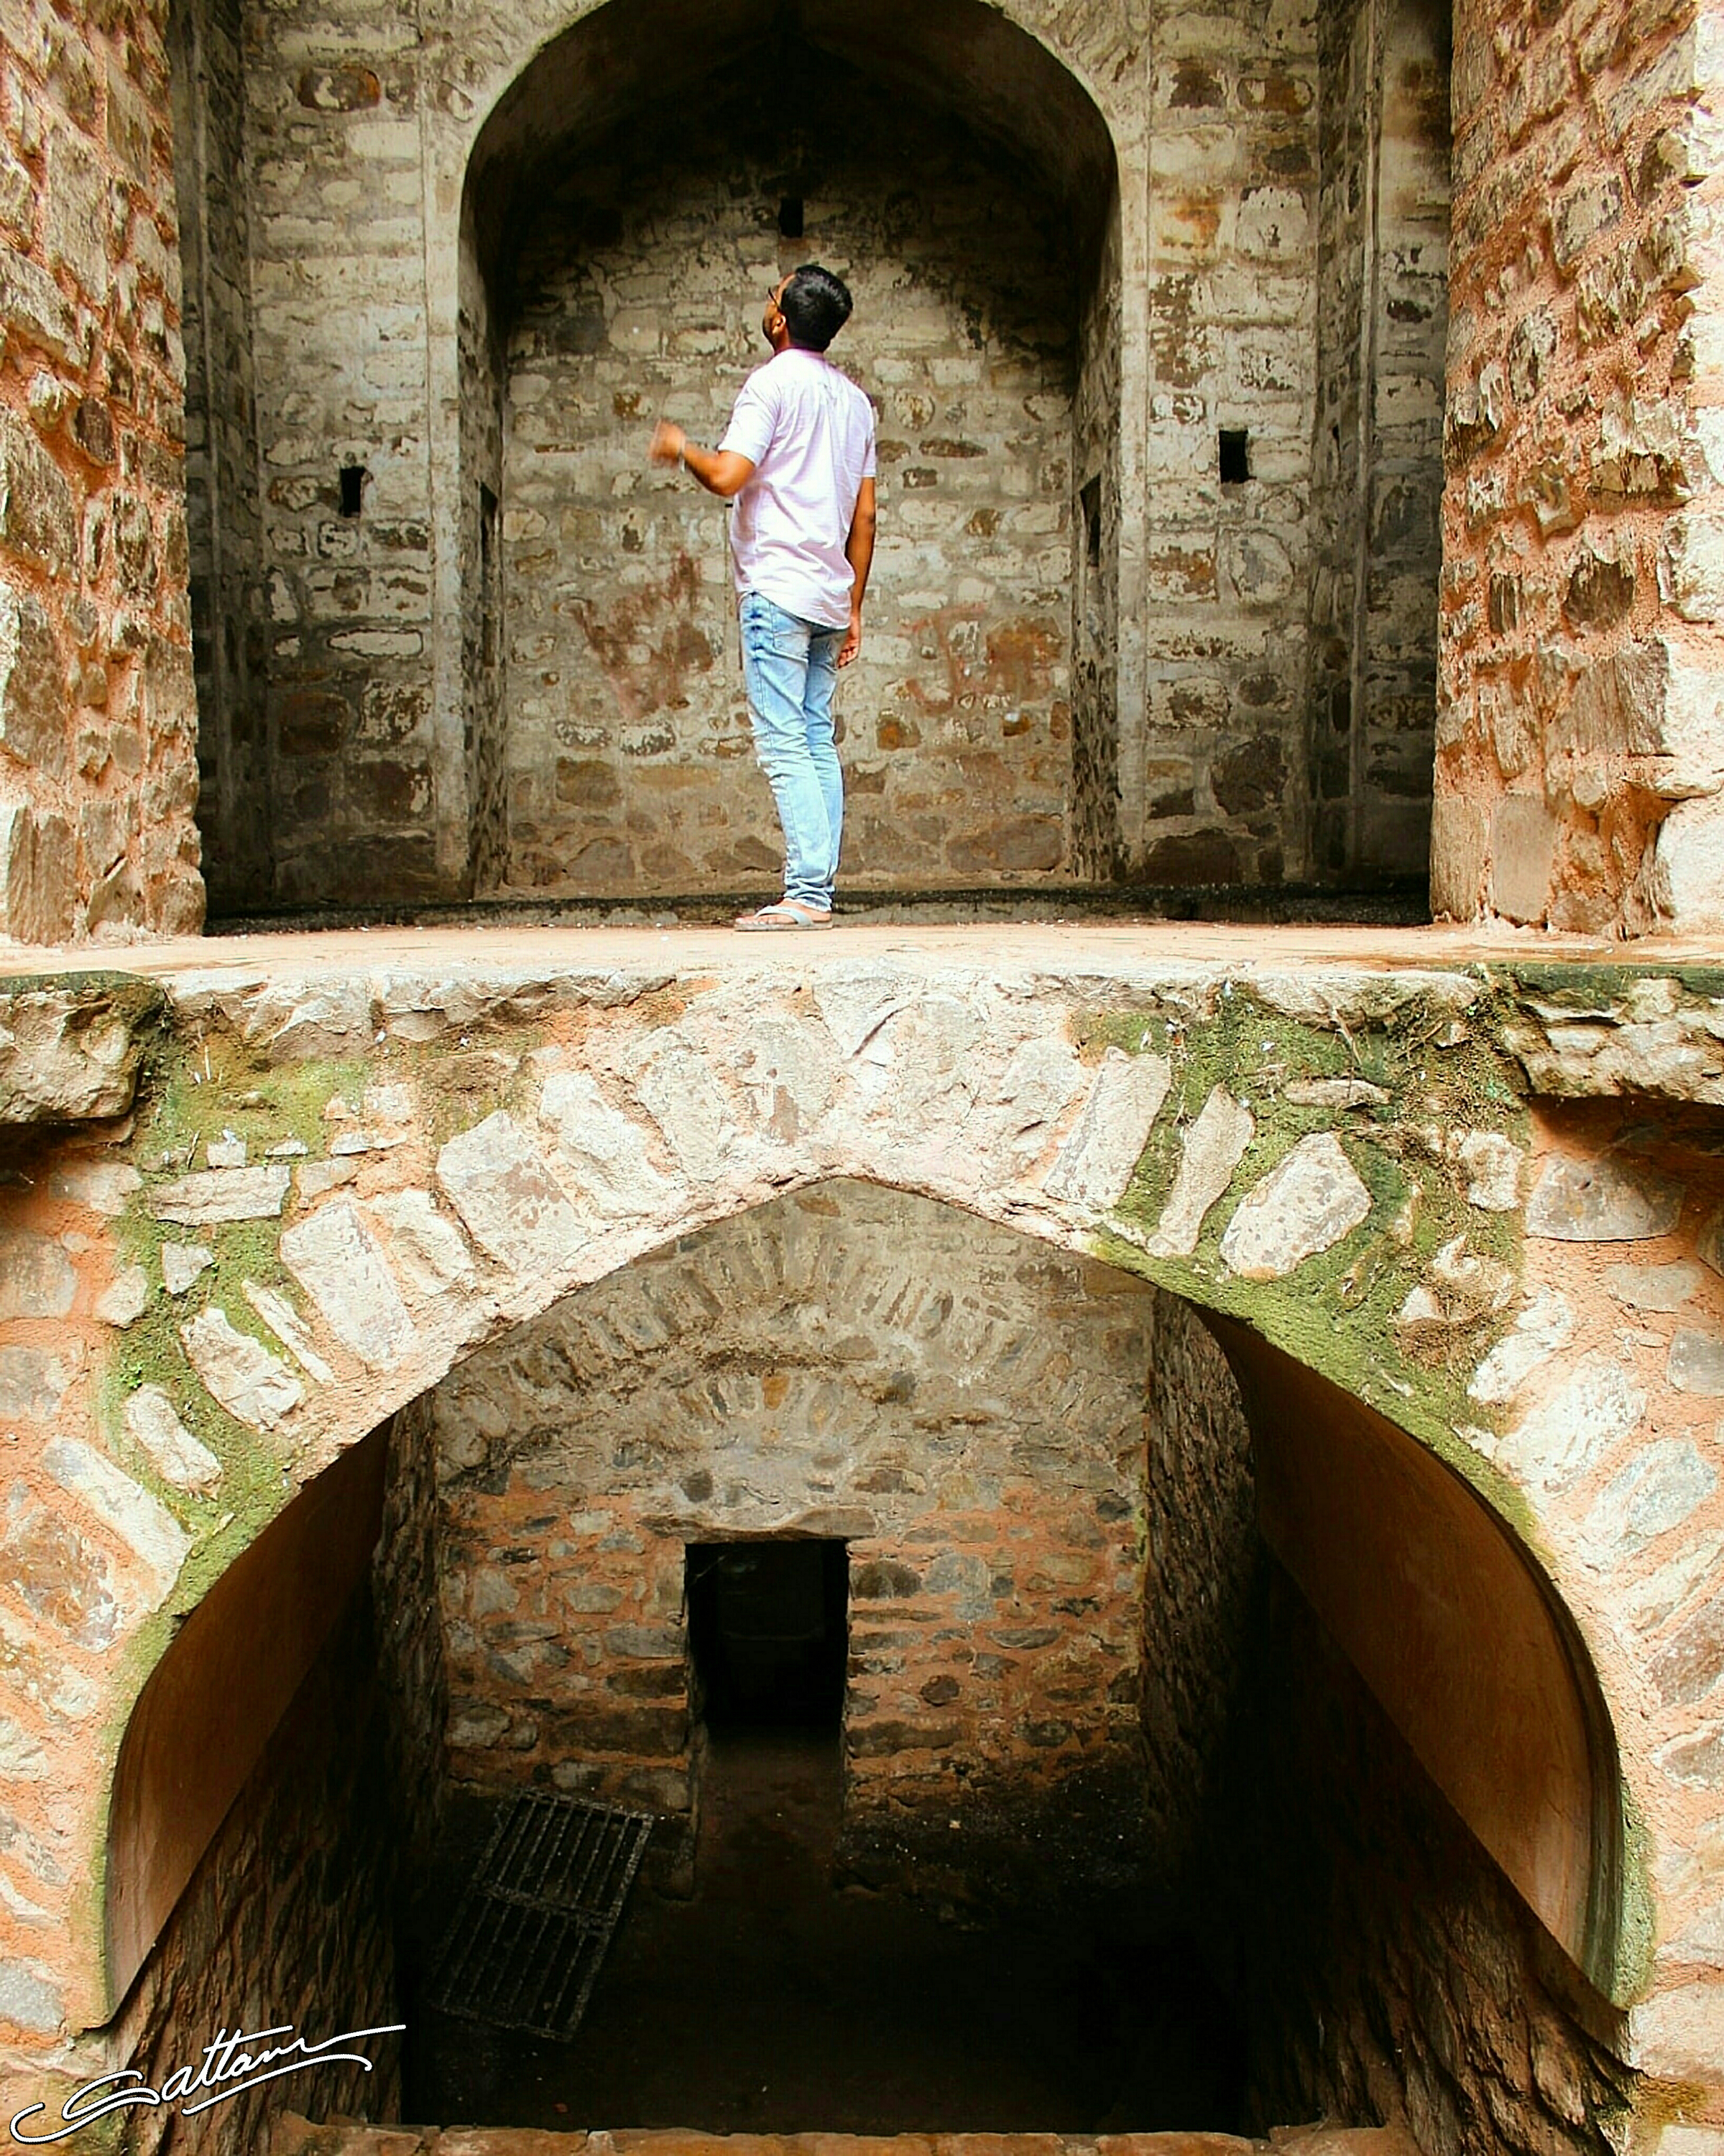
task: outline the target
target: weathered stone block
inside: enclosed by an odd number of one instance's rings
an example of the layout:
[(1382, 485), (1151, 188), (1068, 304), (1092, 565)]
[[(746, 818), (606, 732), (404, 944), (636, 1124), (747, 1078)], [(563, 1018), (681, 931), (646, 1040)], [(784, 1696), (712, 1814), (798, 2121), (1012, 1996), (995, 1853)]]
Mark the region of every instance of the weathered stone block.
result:
[(1542, 920), (1548, 904), (1558, 833), (1558, 824), (1541, 798), (1511, 794), (1496, 803), (1491, 821), (1491, 896), (1495, 910), (1512, 921), (1536, 923)]
[(77, 525), (69, 485), (37, 439), (8, 408), (0, 408), (0, 537), (56, 576), (66, 576), (77, 562)]
[(351, 1199), (335, 1199), (285, 1231), (280, 1240), (280, 1255), (338, 1338), (373, 1368), (389, 1368), (417, 1344), (418, 1336), (377, 1242)]
[(1237, 1207), (1221, 1241), (1223, 1262), (1244, 1278), (1256, 1280), (1280, 1279), (1340, 1240), (1369, 1216), (1371, 1195), (1334, 1135), (1324, 1132), (1303, 1138)]
[(1595, 1159), (1553, 1159), (1544, 1163), (1526, 1207), (1526, 1233), (1534, 1237), (1566, 1241), (1598, 1242), (1651, 1240), (1672, 1233), (1679, 1221), (1681, 1203), (1680, 1186), (1638, 1165), (1604, 1158)]
[(48, 945), (69, 941), (77, 926), (76, 850), (73, 829), (64, 816), (22, 805), (0, 805), (0, 930), (22, 943)]

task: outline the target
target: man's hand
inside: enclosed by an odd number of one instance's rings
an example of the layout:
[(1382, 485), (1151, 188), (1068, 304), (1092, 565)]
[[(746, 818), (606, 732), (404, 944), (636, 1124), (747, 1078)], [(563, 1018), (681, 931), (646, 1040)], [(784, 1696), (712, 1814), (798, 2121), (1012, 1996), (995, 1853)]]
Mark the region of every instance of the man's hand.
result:
[(849, 628), (838, 654), (836, 664), (841, 669), (851, 665), (859, 654), (862, 644), (862, 617), (860, 605), (852, 605)]
[(656, 424), (649, 449), (649, 462), (658, 467), (680, 465), (706, 490), (726, 501), (733, 499), (754, 473), (754, 463), (734, 451), (709, 450), (689, 441), (685, 430), (673, 423), (662, 420)]

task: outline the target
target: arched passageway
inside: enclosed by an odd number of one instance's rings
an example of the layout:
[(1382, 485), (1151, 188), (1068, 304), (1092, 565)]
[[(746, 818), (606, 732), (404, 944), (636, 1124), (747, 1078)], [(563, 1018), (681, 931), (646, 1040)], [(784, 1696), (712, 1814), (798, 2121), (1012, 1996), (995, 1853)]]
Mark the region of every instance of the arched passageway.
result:
[(777, 829), (752, 760), (721, 511), (706, 495), (641, 469), (647, 429), (663, 415), (714, 441), (747, 371), (767, 356), (757, 329), (764, 293), (788, 267), (820, 258), (849, 279), (858, 308), (834, 356), (866, 386), (877, 408), (883, 525), (863, 657), (841, 697), (850, 798), (846, 871), (859, 884), (936, 886), (1062, 876), (1112, 863), (1116, 751), (1114, 687), (1121, 363), (1117, 178), (1108, 129), (1085, 92), (1041, 44), (975, 0), (892, 13), (818, 3), (793, 13), (612, 0), (542, 52), (503, 100), (473, 150), (463, 220), (464, 626), (473, 855), (480, 889), (617, 896), (745, 887), (777, 865)]
[[(275, 1983), (354, 1935), (356, 1982), (406, 1987), (421, 2037), (406, 2112), (538, 2119), (494, 2044), (439, 2043), (423, 1964), (460, 1879), (489, 1799), (526, 1785), (648, 1805), (668, 1822), (587, 2046), (554, 2054), (541, 2088), (577, 2119), (675, 2114), (696, 2125), (792, 2123), (810, 2085), (835, 2089), (834, 2127), (906, 2127), (857, 2028), (835, 2042), (820, 2002), (849, 2015), (844, 1932), (874, 1995), (889, 1993), (887, 2051), (920, 2044), (913, 2116), (929, 2125), (1239, 2126), (1324, 2111), (1361, 2123), (1400, 2106), (1426, 2148), (1471, 2147), (1501, 2125), (1588, 2149), (1612, 2082), (1590, 2036), (1605, 2010), (1575, 1964), (1608, 1960), (1617, 1864), (1614, 1752), (1593, 1679), (1547, 1589), (1477, 1499), (1401, 1433), (1233, 1324), (1216, 1340), (1188, 1306), (1138, 1280), (920, 1198), (839, 1181), (760, 1206), (644, 1258), (479, 1351), (391, 1423), (384, 1533), (368, 1578), (350, 1562), (345, 1584), (372, 1599), (368, 1798), (337, 1739), (354, 1631), (333, 1625), (343, 1582), (296, 1566), (292, 1510), (265, 1537), (218, 1589), (230, 1652), (267, 1621), (324, 1672), (292, 1710), (305, 1725), (264, 1777), (278, 1825), (300, 1755), (304, 1819), (264, 1846), (254, 1775), (149, 1958), (140, 1999), (219, 1997), (226, 1973), (195, 1920), (216, 1875), (240, 1902), (290, 1911), (277, 1881), (335, 1841), (357, 1866), (331, 1895), (336, 1928), (306, 1938), (303, 1907), (271, 1933)], [(833, 1771), (817, 1887), (747, 1830), (712, 1845), (739, 1787), (688, 1619), (692, 1568), (716, 1550), (789, 1543), (842, 1545), (849, 1660)], [(217, 1711), (198, 1614), (146, 1687), (122, 1753), (110, 1845), (110, 1912), (172, 1905), (162, 1768)], [(746, 2110), (700, 2063), (736, 2051), (738, 2025), (704, 1974), (701, 2002), (665, 1986), (693, 1955), (725, 1865), (791, 1894), (762, 1964), (789, 1990), (762, 2073), (787, 2108)], [(1038, 1998), (1013, 1940), (1060, 1941), (1060, 1976), (1104, 2032), (1085, 2052), (1055, 2011), (1035, 2033), (1013, 2015)], [(324, 1500), (362, 1548), (377, 1504), (356, 1454)], [(987, 1988), (988, 1969), (1018, 1998), (965, 1997), (964, 2070), (939, 2061), (956, 1986)], [(655, 2001), (686, 2024), (680, 2052), (629, 2035)], [(280, 1612), (287, 1578), (333, 1625), (327, 1646)], [(1584, 2115), (1557, 2121), (1547, 2105), (1556, 2056)], [(838, 1970), (824, 1994), (795, 1959), (800, 1941)], [(746, 1894), (725, 1935), (747, 1969)], [(346, 1806), (362, 1825), (336, 1838), (326, 1815)], [(393, 1826), (374, 1816), (377, 1782), (392, 1789)], [(945, 1944), (929, 1905), (963, 1919)], [(396, 1922), (394, 1971), (374, 1947)]]

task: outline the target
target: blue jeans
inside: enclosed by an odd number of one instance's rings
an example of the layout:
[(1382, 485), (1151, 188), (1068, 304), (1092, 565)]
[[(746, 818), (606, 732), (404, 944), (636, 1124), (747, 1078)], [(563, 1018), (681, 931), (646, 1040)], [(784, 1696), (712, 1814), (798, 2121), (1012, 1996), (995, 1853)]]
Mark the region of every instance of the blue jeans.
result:
[(838, 862), (843, 815), (843, 783), (834, 742), (833, 711), (839, 651), (846, 631), (806, 621), (784, 610), (762, 594), (750, 592), (741, 599), (740, 620), (744, 675), (757, 759), (772, 788), (786, 844), (784, 896), (823, 910), (831, 906)]

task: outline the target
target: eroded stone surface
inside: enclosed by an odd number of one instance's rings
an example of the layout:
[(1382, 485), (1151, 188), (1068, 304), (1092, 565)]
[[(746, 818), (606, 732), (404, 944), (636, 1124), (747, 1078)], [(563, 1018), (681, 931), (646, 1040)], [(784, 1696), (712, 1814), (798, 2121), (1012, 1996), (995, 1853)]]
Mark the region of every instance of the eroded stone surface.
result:
[(155, 1187), (150, 1194), (150, 1209), (156, 1219), (183, 1225), (205, 1225), (280, 1216), (290, 1183), (290, 1171), (284, 1167), (265, 1165), (249, 1168), (217, 1168), (196, 1171)]
[(379, 1246), (351, 1199), (331, 1201), (288, 1229), (280, 1239), (280, 1255), (336, 1337), (372, 1368), (388, 1368), (416, 1345), (418, 1335)]
[(444, 1145), (437, 1158), (437, 1179), (474, 1239), (488, 1255), (511, 1271), (565, 1266), (584, 1239), (583, 1226), (572, 1203), (517, 1124), (505, 1112), (499, 1111)]
[(162, 1008), (161, 993), (151, 984), (129, 981), (117, 988), (73, 980), (52, 987), (18, 986), (0, 991), (0, 1122), (25, 1124), (118, 1117), (132, 1106), (147, 1029)]
[(0, 1318), (63, 1318), (71, 1308), (77, 1286), (76, 1273), (64, 1249), (53, 1238), (26, 1228), (0, 1231)]
[(1108, 1051), (1095, 1076), (1076, 1124), (1061, 1149), (1043, 1185), (1050, 1197), (1098, 1209), (1111, 1209), (1123, 1195), (1172, 1082), (1171, 1065), (1166, 1059), (1149, 1053), (1130, 1056), (1116, 1049)]
[(261, 1430), (274, 1430), (303, 1399), (303, 1389), (286, 1367), (253, 1337), (237, 1330), (222, 1311), (212, 1306), (200, 1312), (180, 1332), (187, 1356), (211, 1394), (238, 1419)]
[(1154, 1255), (1188, 1255), (1195, 1249), (1205, 1216), (1226, 1189), (1255, 1132), (1252, 1114), (1221, 1086), (1213, 1089), (1183, 1137), (1180, 1163), (1172, 1190), (1148, 1247)]
[(1678, 1187), (1643, 1168), (1608, 1158), (1589, 1161), (1557, 1159), (1547, 1162), (1540, 1173), (1526, 1207), (1527, 1234), (1562, 1241), (1604, 1242), (1653, 1240), (1675, 1229), (1682, 1196)]
[(126, 1432), (143, 1450), (163, 1478), (177, 1487), (198, 1492), (212, 1491), (219, 1483), (222, 1471), (219, 1460), (186, 1429), (169, 1394), (157, 1384), (145, 1384), (127, 1399), (123, 1415)]
[(1253, 1281), (1283, 1278), (1310, 1258), (1330, 1248), (1367, 1218), (1372, 1208), (1369, 1192), (1332, 1134), (1322, 1133), (1303, 1138), (1237, 1208), (1221, 1240), (1221, 1258), (1237, 1275)]

